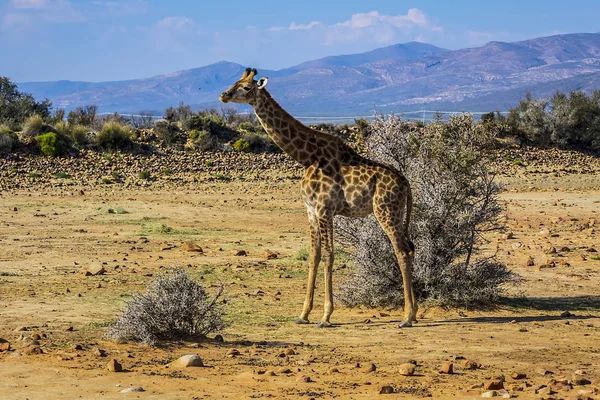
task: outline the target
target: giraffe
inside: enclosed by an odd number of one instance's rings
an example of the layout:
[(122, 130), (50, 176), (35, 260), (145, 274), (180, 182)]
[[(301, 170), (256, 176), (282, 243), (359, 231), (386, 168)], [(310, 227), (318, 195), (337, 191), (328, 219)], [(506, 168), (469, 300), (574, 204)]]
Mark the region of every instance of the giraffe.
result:
[(399, 327), (410, 327), (416, 320), (417, 306), (412, 283), (412, 267), (414, 248), (408, 237), (408, 230), (412, 205), (411, 187), (403, 174), (391, 167), (362, 157), (339, 138), (307, 127), (293, 117), (274, 100), (265, 88), (268, 78), (263, 77), (255, 81), (256, 69), (247, 68), (240, 79), (219, 96), (223, 103), (231, 102), (251, 105), (266, 132), (280, 148), (305, 168), (301, 184), (301, 195), (306, 206), (310, 225), (310, 249), (307, 291), (302, 311), (295, 324), (309, 324), (309, 314), (312, 310), (317, 269), (321, 261), (324, 265), (325, 287), (324, 314), (317, 327), (331, 327), (330, 317), (333, 311), (332, 267), (334, 262), (333, 239), (333, 219), (335, 215), (363, 217), (373, 213), (390, 239), (394, 249), (403, 279), (404, 299), (404, 315)]

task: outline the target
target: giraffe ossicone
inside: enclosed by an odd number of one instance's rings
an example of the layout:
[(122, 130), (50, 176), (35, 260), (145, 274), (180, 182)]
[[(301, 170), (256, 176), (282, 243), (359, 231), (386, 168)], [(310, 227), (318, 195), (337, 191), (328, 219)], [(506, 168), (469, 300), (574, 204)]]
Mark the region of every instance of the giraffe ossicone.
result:
[(311, 245), (307, 291), (302, 311), (295, 323), (302, 324), (309, 323), (309, 315), (313, 307), (316, 272), (320, 263), (324, 263), (325, 275), (325, 289), (324, 314), (317, 326), (326, 327), (331, 325), (330, 319), (333, 309), (332, 267), (334, 262), (333, 235), (333, 216), (338, 215), (353, 217), (363, 217), (373, 213), (390, 239), (396, 255), (403, 280), (404, 298), (404, 318), (398, 327), (407, 327), (416, 321), (417, 305), (412, 282), (412, 268), (414, 249), (408, 235), (412, 202), (410, 185), (402, 173), (387, 165), (367, 159), (357, 153), (339, 138), (307, 127), (293, 117), (274, 100), (265, 88), (268, 81), (266, 77), (255, 80), (257, 69), (247, 68), (240, 79), (218, 97), (225, 103), (231, 102), (251, 105), (266, 132), (279, 147), (303, 166), (305, 170), (301, 183), (301, 193), (308, 212)]

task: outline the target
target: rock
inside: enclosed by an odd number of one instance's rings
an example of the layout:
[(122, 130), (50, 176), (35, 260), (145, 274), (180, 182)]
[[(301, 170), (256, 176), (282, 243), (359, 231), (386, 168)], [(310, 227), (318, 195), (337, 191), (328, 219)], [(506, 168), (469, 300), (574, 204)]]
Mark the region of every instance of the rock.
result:
[(595, 248), (591, 247), (590, 247), (585, 250), (588, 252), (595, 253), (598, 251)]
[(516, 372), (514, 372), (511, 374), (511, 378), (516, 380), (523, 379), (524, 379), (528, 376), (524, 373)]
[(462, 367), (466, 369), (474, 370), (480, 368), (481, 366), (481, 364), (477, 362), (472, 360), (466, 359), (461, 364)]
[(79, 272), (86, 276), (92, 276), (101, 275), (105, 273), (106, 271), (103, 266), (98, 264), (93, 264), (95, 265), (91, 265), (84, 267), (80, 268)]
[(282, 367), (277, 370), (278, 375), (279, 374), (289, 374), (293, 372), (292, 370), (286, 367)]
[(227, 351), (226, 356), (231, 358), (234, 357), (239, 356), (241, 353), (236, 349), (231, 349)]
[(247, 256), (247, 252), (244, 250), (240, 250), (235, 249), (231, 251), (234, 256)]
[(514, 235), (513, 236), (513, 232), (510, 231), (508, 232), (503, 235), (502, 236), (503, 239), (506, 240), (512, 239)]
[(583, 386), (591, 384), (591, 381), (585, 378), (581, 377), (574, 377), (572, 381), (573, 384), (579, 386)]
[(536, 394), (540, 395), (541, 396), (547, 396), (557, 393), (549, 387), (543, 387), (537, 390), (536, 389)]
[(483, 398), (487, 398), (496, 397), (498, 395), (496, 391), (487, 391), (481, 394), (482, 399)]
[(274, 252), (267, 249), (264, 252), (264, 257), (267, 259), (277, 259), (279, 255), (279, 253), (278, 252)]
[(95, 355), (101, 357), (106, 357), (107, 355), (106, 351), (102, 349), (96, 348), (91, 352)]
[(451, 362), (447, 362), (443, 364), (439, 370), (439, 373), (446, 374), (453, 374), (453, 365)]
[(14, 332), (28, 331), (29, 330), (28, 327), (22, 326), (20, 326), (16, 328), (15, 327)]
[(561, 319), (562, 318), (566, 318), (571, 317), (574, 315), (568, 311), (564, 311), (564, 312), (560, 314)]
[(312, 382), (310, 376), (306, 375), (300, 375), (296, 378), (296, 382), (302, 382), (307, 383)]
[(284, 351), (285, 355), (289, 356), (294, 355), (296, 355), (296, 353), (293, 348), (288, 348), (285, 352)]
[(106, 366), (106, 369), (112, 372), (121, 372), (122, 370), (122, 366), (116, 359), (112, 359), (111, 362), (110, 360)]
[(399, 374), (405, 376), (410, 376), (414, 375), (415, 371), (415, 365), (411, 363), (404, 363), (399, 366)]
[(328, 374), (339, 373), (339, 369), (334, 367), (335, 368), (331, 368), (328, 372), (330, 373)]
[(387, 385), (380, 388), (379, 394), (393, 394), (394, 392), (394, 388), (391, 386)]
[(546, 255), (547, 254), (553, 254), (557, 253), (557, 251), (555, 247), (551, 246), (549, 247), (545, 250)]
[(197, 355), (184, 355), (171, 363), (170, 365), (175, 368), (200, 367), (204, 366), (202, 359)]
[(569, 247), (565, 246), (564, 246), (560, 248), (560, 252), (569, 252), (572, 250)]
[(185, 241), (182, 247), (184, 251), (189, 252), (194, 252), (203, 253), (203, 251), (202, 247), (201, 247), (195, 243), (190, 241), (187, 241), (186, 243)]
[(224, 342), (224, 339), (222, 335), (218, 334), (216, 336), (215, 334), (214, 340), (218, 342)]
[(61, 327), (61, 330), (66, 331), (73, 331), (73, 326), (67, 325)]
[(536, 371), (537, 374), (545, 376), (554, 374), (553, 373), (553, 372), (548, 370), (544, 368), (537, 368)]
[(499, 390), (504, 389), (504, 385), (502, 380), (496, 379), (492, 379), (494, 380), (489, 380), (485, 382), (484, 383), (484, 387), (483, 385), (484, 390)]
[(11, 350), (10, 349), (10, 342), (2, 338), (0, 338), (0, 352), (7, 351)]
[(136, 387), (132, 387), (121, 390), (119, 393), (123, 393), (138, 392), (144, 392), (145, 390), (140, 386)]
[(527, 260), (526, 265), (527, 266), (533, 266), (535, 265), (534, 260), (530, 258), (530, 259)]
[(71, 347), (75, 350), (83, 350), (83, 347), (79, 344), (75, 344)]
[(364, 368), (363, 367), (363, 372), (366, 373), (375, 372), (376, 370), (376, 365), (372, 363), (369, 364), (369, 365)]
[(43, 354), (44, 352), (39, 345), (31, 345), (27, 347), (26, 347), (23, 349), (22, 349), (21, 353), (25, 355), (36, 355)]

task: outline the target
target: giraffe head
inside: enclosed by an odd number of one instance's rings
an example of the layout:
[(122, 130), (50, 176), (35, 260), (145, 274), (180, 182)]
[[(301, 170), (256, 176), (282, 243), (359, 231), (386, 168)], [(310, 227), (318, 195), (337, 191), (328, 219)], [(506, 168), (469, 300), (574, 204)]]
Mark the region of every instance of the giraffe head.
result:
[(220, 100), (225, 103), (229, 102), (240, 103), (253, 104), (258, 94), (258, 91), (262, 89), (266, 86), (268, 79), (265, 77), (261, 78), (257, 81), (254, 80), (254, 76), (258, 73), (256, 69), (247, 68), (240, 79), (236, 82), (228, 89), (219, 96)]

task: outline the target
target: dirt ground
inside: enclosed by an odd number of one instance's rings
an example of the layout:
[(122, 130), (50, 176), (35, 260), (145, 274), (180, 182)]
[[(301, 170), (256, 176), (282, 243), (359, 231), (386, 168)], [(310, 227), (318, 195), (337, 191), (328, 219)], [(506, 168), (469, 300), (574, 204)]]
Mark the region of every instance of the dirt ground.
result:
[[(390, 385), (396, 392), (388, 397), (479, 398), (487, 381), (504, 377), (503, 387), (495, 394), (523, 398), (600, 398), (600, 254), (599, 227), (600, 191), (582, 189), (574, 175), (532, 191), (532, 182), (511, 185), (503, 195), (511, 239), (499, 233), (491, 236), (488, 252), (498, 247), (499, 257), (524, 280), (498, 308), (491, 310), (420, 308), (420, 322), (411, 329), (397, 329), (402, 310), (346, 309), (337, 304), (330, 329), (294, 325), (304, 298), (307, 264), (296, 257), (299, 249), (307, 244), (308, 225), (296, 181), (205, 183), (193, 188), (154, 191), (150, 188), (130, 190), (90, 188), (38, 189), (0, 192), (0, 337), (10, 342), (10, 350), (0, 352), (0, 399), (108, 399), (334, 398), (369, 399), (378, 397), (382, 386)], [(132, 294), (143, 291), (152, 277), (168, 266), (183, 266), (212, 290), (218, 281), (226, 285), (229, 327), (222, 333), (225, 341), (175, 342), (154, 347), (110, 342), (102, 336)], [(187, 354), (199, 354), (206, 366), (174, 371), (165, 364)], [(101, 264), (107, 269), (103, 276), (85, 276), (78, 271), (83, 266)], [(313, 322), (321, 317), (323, 285), (319, 276)], [(413, 360), (417, 364), (415, 376), (400, 376), (399, 365)], [(203, 253), (184, 252), (181, 244), (190, 239), (202, 247)], [(114, 358), (125, 368), (123, 372), (110, 372), (104, 367)], [(25, 349), (38, 341), (44, 354), (27, 355)], [(437, 372), (444, 362), (453, 362), (454, 374)], [(334, 282), (341, 280), (348, 269), (335, 269)], [(125, 388), (143, 386), (144, 392), (119, 393)], [(265, 249), (280, 253), (278, 259), (265, 259)], [(473, 361), (476, 369), (464, 368), (465, 359)], [(247, 256), (235, 256), (233, 250), (246, 250)], [(239, 349), (239, 356), (228, 357), (230, 349)], [(512, 373), (526, 373), (526, 378), (514, 379)], [(558, 253), (545, 254), (553, 246)]]

